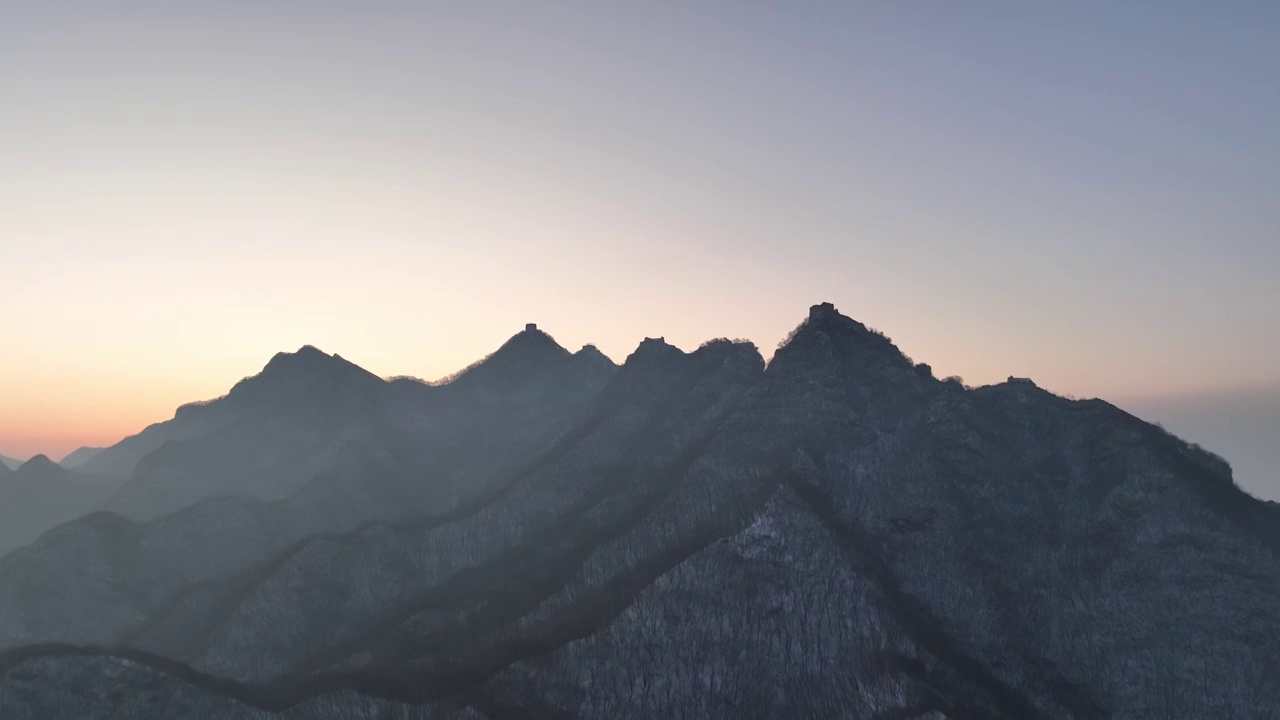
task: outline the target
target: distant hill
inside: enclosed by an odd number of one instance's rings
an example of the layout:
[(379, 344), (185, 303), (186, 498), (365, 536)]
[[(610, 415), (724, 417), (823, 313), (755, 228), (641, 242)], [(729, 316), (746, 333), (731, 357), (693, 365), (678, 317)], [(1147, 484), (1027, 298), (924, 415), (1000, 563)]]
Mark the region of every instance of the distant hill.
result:
[(11, 470), (15, 470), (22, 465), (24, 461), (18, 460), (0, 455), (0, 464)]
[(81, 447), (62, 458), (58, 463), (66, 469), (75, 469), (80, 467), (103, 450), (103, 448), (89, 447)]
[(0, 553), (31, 541), (50, 528), (90, 512), (120, 487), (120, 480), (109, 476), (95, 476), (68, 470), (53, 462), (44, 455), (36, 455), (16, 470), (0, 476)]

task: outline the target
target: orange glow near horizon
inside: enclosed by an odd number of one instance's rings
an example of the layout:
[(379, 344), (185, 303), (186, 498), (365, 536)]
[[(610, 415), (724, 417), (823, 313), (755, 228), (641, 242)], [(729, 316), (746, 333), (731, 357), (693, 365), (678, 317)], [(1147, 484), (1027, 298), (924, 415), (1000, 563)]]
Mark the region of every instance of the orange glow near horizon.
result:
[[(307, 343), (340, 355), (382, 377), (410, 375), (429, 380), (447, 375), (492, 351), (527, 322), (534, 322), (571, 350), (592, 342), (620, 364), (644, 336), (661, 336), (687, 351), (716, 336), (753, 338), (767, 360), (779, 340), (804, 317), (804, 309), (761, 317), (731, 318), (732, 307), (720, 308), (724, 332), (707, 332), (672, 315), (665, 331), (656, 317), (641, 322), (644, 313), (636, 312), (631, 321), (647, 330), (629, 332), (603, 321), (609, 310), (578, 308), (585, 316), (576, 319), (613, 331), (605, 333), (560, 332), (540, 315), (497, 308), (483, 315), (488, 322), (468, 325), (461, 318), (431, 323), (450, 343), (434, 342), (429, 330), (376, 342), (361, 333), (369, 331), (352, 322), (337, 324), (350, 332), (321, 331), (331, 342), (307, 338), (306, 324), (280, 334), (294, 338), (274, 347), (265, 341), (235, 346), (212, 335), (202, 347), (180, 343), (167, 348), (151, 347), (134, 356), (116, 348), (114, 355), (47, 349), (46, 353), (14, 354), (0, 359), (0, 454), (22, 460), (41, 453), (57, 460), (81, 446), (109, 446), (155, 422), (167, 421), (180, 404), (222, 396), (241, 378), (257, 373), (276, 351), (293, 351)], [(1087, 397), (1098, 396), (1117, 401), (1232, 389), (1205, 385), (1183, 388), (1181, 393), (1161, 393), (1151, 379), (1173, 384), (1178, 378), (1148, 373), (1145, 384), (1135, 383), (1136, 375), (1113, 373), (1110, 378), (1090, 377), (1087, 368), (1047, 367), (1058, 372), (1033, 372), (987, 355), (944, 344), (948, 338), (906, 337), (890, 333), (901, 348), (919, 361), (930, 362), (937, 375), (961, 374), (971, 384), (997, 383), (1010, 374), (1029, 375), (1053, 391)], [(960, 362), (938, 362), (936, 356), (948, 352)], [(1045, 361), (1044, 351), (1030, 356)], [(1007, 354), (1017, 359), (1018, 354), (1006, 347)], [(867, 323), (885, 330), (892, 326)]]

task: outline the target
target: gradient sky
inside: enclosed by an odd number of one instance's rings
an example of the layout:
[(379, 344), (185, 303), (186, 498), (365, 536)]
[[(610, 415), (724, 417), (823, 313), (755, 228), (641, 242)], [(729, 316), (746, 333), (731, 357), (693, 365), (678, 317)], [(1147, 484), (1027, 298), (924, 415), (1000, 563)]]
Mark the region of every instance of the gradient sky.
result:
[[(0, 40), (0, 454), (21, 457), (113, 442), (191, 400), (220, 395), (279, 351), (311, 343), (384, 375), (442, 376), (489, 352), (531, 320), (572, 348), (591, 341), (619, 361), (647, 334), (690, 348), (713, 336), (749, 337), (766, 353), (820, 300), (888, 333), (910, 355), (976, 385), (1022, 374), (1057, 392), (1108, 398), (1154, 419), (1192, 407), (1208, 435), (1225, 428), (1211, 398), (1280, 398), (1280, 4), (1190, 2), (691, 2), (116, 2), (55, 0), (7, 5)], [(1280, 421), (1229, 460), (1252, 467), (1245, 487), (1280, 498), (1280, 475), (1260, 460), (1280, 439)]]

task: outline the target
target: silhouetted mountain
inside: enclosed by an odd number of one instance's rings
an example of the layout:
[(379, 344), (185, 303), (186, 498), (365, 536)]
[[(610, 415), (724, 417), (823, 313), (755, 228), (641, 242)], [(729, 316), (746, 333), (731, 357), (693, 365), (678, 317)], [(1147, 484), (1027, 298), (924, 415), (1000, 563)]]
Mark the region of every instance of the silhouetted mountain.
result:
[[(180, 592), (215, 581), (262, 561), (309, 535), (347, 531), (367, 521), (447, 512), (468, 499), (482, 494), (557, 437), (617, 368), (607, 360), (586, 366), (564, 351), (556, 362), (523, 371), (517, 383), (509, 375), (493, 376), (502, 389), (474, 385), (459, 392), (405, 380), (367, 385), (378, 392), (376, 403), (347, 404), (339, 425), (351, 429), (358, 420), (371, 430), (357, 443), (348, 435), (307, 459), (305, 446), (299, 453), (318, 474), (290, 497), (270, 502), (224, 495), (228, 484), (204, 467), (204, 489), (213, 496), (177, 512), (139, 525), (88, 517), (50, 533), (33, 545), (0, 561), (0, 577), (23, 579), (0, 585), (0, 604), (11, 608), (9, 625), (0, 613), (0, 646), (46, 641), (115, 642), (173, 602)], [(242, 436), (218, 432), (183, 442), (189, 457), (209, 456), (208, 467), (215, 467), (223, 447), (243, 448)], [(281, 403), (293, 402), (295, 394), (277, 392), (293, 375), (275, 375), (292, 362), (293, 356), (277, 356), (250, 389), (256, 397), (274, 392)], [(318, 428), (311, 414), (299, 416), (279, 411), (266, 422), (286, 424), (292, 430)], [(22, 589), (34, 583), (53, 591), (54, 600), (32, 597)], [(144, 465), (165, 459), (171, 444), (146, 459)], [(288, 438), (279, 428), (262, 431), (255, 421), (254, 430)], [(349, 386), (338, 383), (330, 387), (345, 394)], [(98, 582), (101, 575), (110, 575), (112, 583)], [(519, 369), (507, 354), (509, 369)], [(324, 366), (310, 359), (306, 367)], [(120, 537), (140, 538), (121, 544)]]
[(483, 407), (517, 403), (534, 413), (541, 402), (556, 413), (567, 403), (584, 402), (614, 368), (609, 361), (582, 363), (539, 330), (527, 330), (512, 338), (490, 357), (459, 374), (452, 382), (433, 387), (405, 380), (389, 383), (340, 358), (309, 347), (275, 356), (259, 374), (240, 382), (222, 399), (181, 407), (173, 420), (153, 426), (92, 458), (84, 467), (103, 471), (128, 469), (132, 479), (103, 508), (140, 520), (154, 518), (206, 498), (238, 495), (265, 500), (288, 499), (329, 470), (344, 447), (354, 447), (395, 474), (413, 473), (442, 452), (465, 453), (465, 447), (442, 448), (440, 442), (477, 422), (490, 429), (502, 425), (504, 418)]
[[(385, 382), (351, 363), (308, 346), (295, 353), (278, 353), (259, 374), (237, 383), (226, 396), (207, 403), (180, 407), (172, 421), (150, 428), (135, 438), (148, 440), (144, 447), (161, 442), (137, 460), (128, 483), (103, 507), (136, 519), (151, 519), (207, 498), (238, 495), (269, 500), (288, 498), (331, 468), (346, 445), (360, 448), (388, 466), (393, 463), (381, 443), (376, 416)], [(99, 468), (112, 461), (128, 440), (95, 456), (84, 468)]]
[(0, 465), (10, 470), (15, 470), (23, 464), (23, 461), (18, 460), (0, 455)]
[(105, 448), (87, 447), (81, 447), (62, 458), (58, 463), (66, 469), (76, 469), (82, 466)]
[(40, 454), (34, 456), (20, 466), (17, 470), (21, 473), (34, 476), (39, 475), (41, 476), (49, 474), (61, 474), (62, 468), (47, 457), (46, 455)]
[(36, 455), (13, 472), (7, 469), (0, 471), (0, 554), (34, 540), (39, 534), (59, 524), (81, 516), (95, 507), (120, 486), (119, 479), (105, 476), (93, 476), (68, 470), (43, 455)]
[(535, 325), (528, 325), (526, 330), (512, 337), (495, 352), (460, 372), (440, 386), (455, 392), (484, 392), (501, 393), (528, 382), (530, 378), (542, 375), (555, 368), (564, 367), (571, 354), (544, 332), (537, 329)]
[(99, 452), (84, 464), (83, 470), (130, 477), (144, 459), (167, 443), (184, 441), (234, 426), (245, 420), (268, 414), (287, 414), (297, 417), (321, 409), (316, 403), (332, 406), (350, 402), (383, 382), (379, 378), (336, 356), (330, 356), (310, 346), (305, 346), (294, 353), (279, 353), (256, 375), (237, 383), (226, 396), (210, 401), (185, 405), (177, 409), (174, 419), (150, 426), (143, 431)]
[[(767, 365), (751, 345), (715, 340), (690, 353), (648, 338), (558, 426), (496, 471), (442, 474), (458, 501), (352, 530), (303, 538), (254, 563), (218, 565), (219, 543), (242, 532), (208, 501), (141, 526), (101, 513), (63, 526), (0, 561), (0, 629), (12, 650), (0, 658), (0, 715), (78, 718), (90, 711), (139, 716), (240, 717), (382, 716), (430, 718), (1211, 718), (1270, 718), (1280, 701), (1273, 670), (1280, 665), (1280, 511), (1239, 491), (1225, 462), (1101, 401), (1066, 401), (1022, 379), (974, 390), (936, 379), (906, 358), (887, 337), (822, 305), (816, 306)], [(408, 384), (396, 398), (396, 447), (430, 446), (413, 457), (425, 468), (480, 461), (524, 433), (483, 434), (500, 414), (451, 423), (459, 407), (542, 407), (555, 378), (571, 377), (599, 360), (550, 346), (532, 328), (442, 388)], [(287, 503), (243, 502), (240, 516), (278, 517)], [(28, 645), (61, 633), (74, 642), (108, 646)], [(376, 476), (380, 460), (356, 453), (351, 462)], [(444, 426), (459, 432), (449, 443), (430, 444)], [(322, 393), (346, 397), (348, 385), (339, 382)]]

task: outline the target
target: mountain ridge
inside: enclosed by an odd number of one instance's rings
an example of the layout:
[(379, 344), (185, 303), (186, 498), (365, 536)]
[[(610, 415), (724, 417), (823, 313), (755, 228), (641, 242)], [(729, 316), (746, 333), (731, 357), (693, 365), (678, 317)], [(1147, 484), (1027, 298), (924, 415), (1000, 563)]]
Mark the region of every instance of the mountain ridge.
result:
[[(65, 708), (101, 695), (117, 677), (153, 689), (141, 703), (154, 714), (179, 701), (197, 717), (261, 717), (264, 710), (296, 713), (374, 708), (408, 717), (929, 717), (934, 718), (1265, 717), (1280, 695), (1265, 670), (1280, 661), (1278, 506), (1260, 502), (1236, 486), (1226, 462), (1100, 400), (1066, 400), (1019, 379), (971, 390), (925, 373), (883, 335), (823, 304), (814, 306), (767, 364), (752, 345), (714, 340), (689, 353), (649, 337), (599, 384), (586, 383), (553, 425), (484, 482), (485, 491), (414, 519), (375, 520), (335, 534), (314, 534), (231, 577), (183, 590), (151, 621), (105, 651), (57, 645), (11, 647), (0, 662), (0, 711), (21, 711), (76, 679)], [(514, 403), (457, 429), (460, 446), (438, 445), (444, 458), (481, 458), (514, 434), (489, 422), (520, 406), (534, 428), (547, 404), (581, 368), (570, 352), (530, 336), (466, 381), (401, 397), (393, 416), (410, 419), (439, 401), (444, 412)], [(166, 546), (118, 519), (85, 519), (148, 546)], [(15, 555), (0, 558), (0, 589), (15, 585)], [(450, 486), (469, 485), (477, 472), (440, 474)], [(437, 426), (424, 421), (411, 441), (428, 444)], [(93, 563), (61, 595), (101, 575)], [(175, 530), (199, 524), (175, 514)]]
[(58, 464), (68, 469), (78, 469), (99, 452), (105, 448), (99, 447), (89, 447), (81, 447), (67, 454), (58, 461)]

